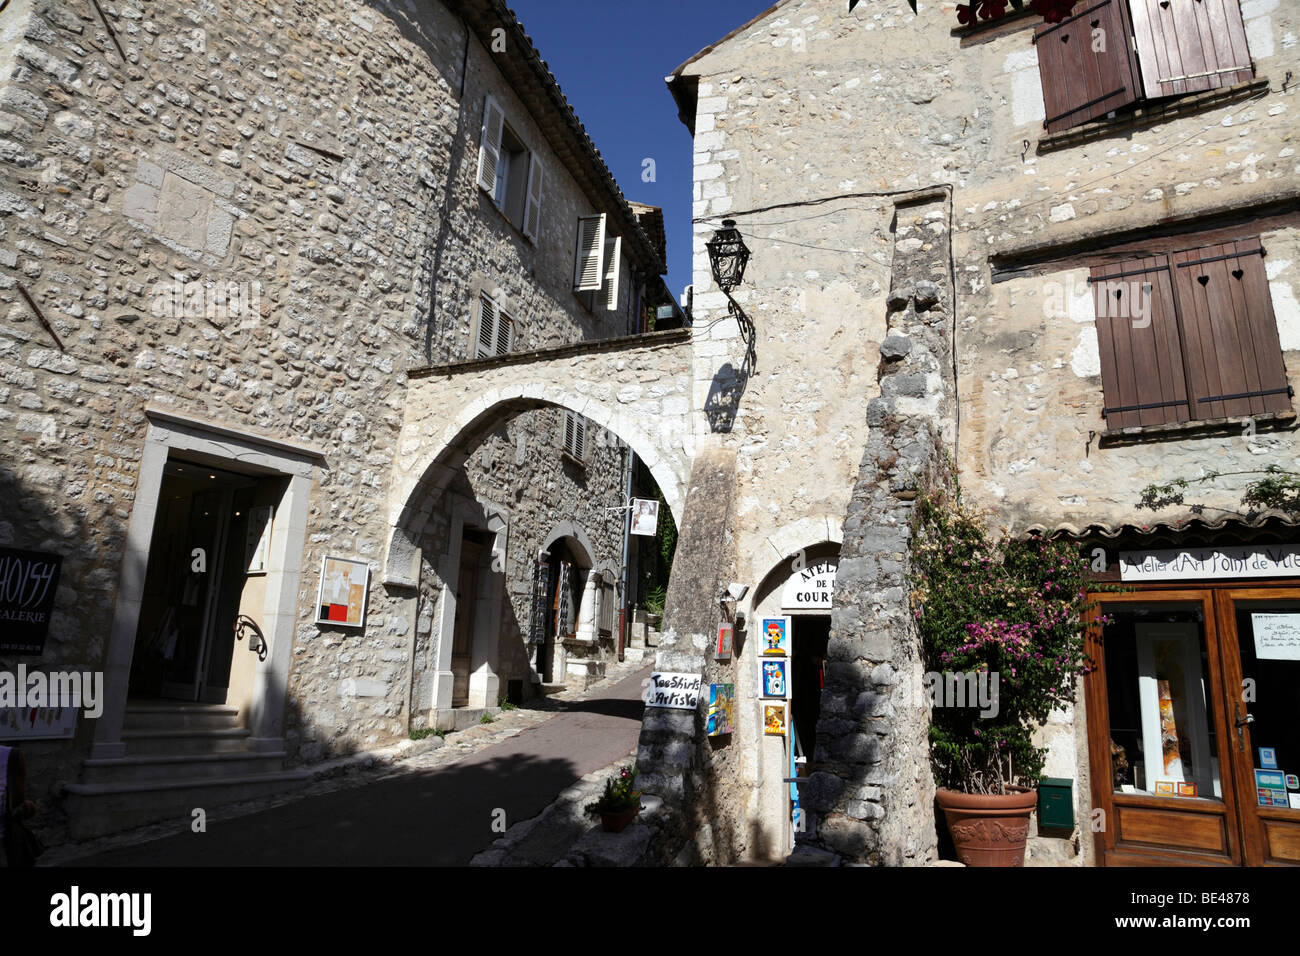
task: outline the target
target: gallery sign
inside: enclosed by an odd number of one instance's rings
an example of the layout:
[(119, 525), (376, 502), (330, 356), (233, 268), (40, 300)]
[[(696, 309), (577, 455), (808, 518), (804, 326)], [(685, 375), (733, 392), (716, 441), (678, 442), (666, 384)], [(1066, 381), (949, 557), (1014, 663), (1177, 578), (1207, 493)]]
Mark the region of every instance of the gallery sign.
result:
[(1300, 546), (1241, 546), (1178, 550), (1122, 551), (1119, 556), (1121, 582), (1139, 582), (1202, 579), (1259, 578), (1300, 576)]
[(55, 599), (61, 566), (62, 555), (0, 547), (0, 654), (39, 655), (43, 653)]
[(782, 591), (782, 610), (831, 610), (838, 565), (838, 557), (830, 557), (816, 560), (800, 570), (795, 571), (785, 584)]
[(696, 709), (699, 705), (703, 675), (686, 673), (656, 672), (651, 675), (645, 698), (646, 706), (691, 710)]

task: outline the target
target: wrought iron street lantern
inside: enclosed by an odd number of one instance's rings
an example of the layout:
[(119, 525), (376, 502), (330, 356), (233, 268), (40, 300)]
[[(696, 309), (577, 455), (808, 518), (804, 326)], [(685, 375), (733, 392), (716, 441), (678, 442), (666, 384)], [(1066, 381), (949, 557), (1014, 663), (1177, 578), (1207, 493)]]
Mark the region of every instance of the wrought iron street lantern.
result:
[(725, 219), (722, 224), (723, 228), (715, 231), (713, 238), (706, 243), (714, 280), (723, 291), (727, 292), (741, 284), (750, 253), (733, 219)]

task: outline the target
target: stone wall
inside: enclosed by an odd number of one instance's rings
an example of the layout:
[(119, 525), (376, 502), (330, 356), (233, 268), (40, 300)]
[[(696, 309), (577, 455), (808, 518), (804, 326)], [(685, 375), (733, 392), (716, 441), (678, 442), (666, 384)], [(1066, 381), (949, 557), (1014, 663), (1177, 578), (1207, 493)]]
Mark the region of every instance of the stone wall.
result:
[[(379, 569), (388, 540), (386, 498), (405, 403), (406, 369), (468, 357), (479, 289), (499, 291), (520, 320), (517, 348), (620, 334), (631, 326), (636, 291), (626, 271), (618, 310), (592, 312), (570, 292), (576, 217), (595, 208), (503, 78), (489, 52), (442, 3), (394, 6), (355, 0), (277, 5), (227, 0), (197, 5), (122, 2), (106, 6), (107, 27), (90, 4), (13, 0), (0, 25), (0, 472), (7, 498), (23, 503), (0, 518), (0, 544), (53, 551), (65, 555), (56, 615), (41, 666), (98, 669), (103, 661), (145, 430), (145, 403), (330, 450), (312, 493), (289, 690), (288, 750), (304, 759), (389, 742), (408, 732), (411, 659), (417, 620), (415, 600), (374, 577), (364, 632), (312, 624), (319, 566), (324, 553), (359, 556)], [(474, 183), (483, 101), (489, 91), (504, 103), (519, 134), (544, 155), (548, 177), (538, 244), (522, 238)], [(73, 777), (92, 729), (82, 723), (76, 745), (38, 745), (37, 791)], [(213, 306), (215, 295), (229, 290), (250, 308), (234, 313)], [(549, 420), (533, 420), (536, 448), (550, 447)], [(26, 294), (54, 330), (44, 329)], [(590, 480), (610, 483), (604, 466)]]

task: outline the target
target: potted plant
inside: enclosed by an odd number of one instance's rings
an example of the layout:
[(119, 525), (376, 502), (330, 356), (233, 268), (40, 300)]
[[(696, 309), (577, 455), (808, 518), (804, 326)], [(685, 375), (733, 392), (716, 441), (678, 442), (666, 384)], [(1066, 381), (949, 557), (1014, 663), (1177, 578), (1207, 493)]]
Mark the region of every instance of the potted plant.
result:
[(938, 480), (916, 499), (911, 602), (919, 631), (927, 672), (927, 693), (932, 712), (929, 736), (932, 767), (938, 787), (936, 801), (944, 813), (960, 861), (971, 866), (1021, 866), (1046, 750), (1034, 745), (1033, 734), (1053, 710), (1074, 701), (1078, 679), (1090, 670), (1084, 647), (1088, 579), (1086, 562), (1072, 544), (1035, 535), (993, 539), (981, 514), (964, 503), (951, 464), (946, 464)]
[(588, 814), (600, 816), (603, 831), (616, 833), (622, 831), (635, 817), (641, 809), (641, 791), (635, 788), (635, 779), (639, 771), (634, 766), (620, 768), (619, 772), (606, 780), (604, 791), (600, 799), (587, 805), (585, 810)]

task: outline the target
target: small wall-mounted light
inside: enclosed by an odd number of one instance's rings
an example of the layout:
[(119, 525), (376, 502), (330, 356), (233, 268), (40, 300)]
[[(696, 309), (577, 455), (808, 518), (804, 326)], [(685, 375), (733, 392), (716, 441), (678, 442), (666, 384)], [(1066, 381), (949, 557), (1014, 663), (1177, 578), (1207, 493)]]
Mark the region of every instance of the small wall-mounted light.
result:
[(714, 280), (724, 292), (729, 292), (743, 281), (744, 272), (750, 257), (750, 251), (746, 246), (734, 219), (725, 219), (722, 224), (723, 228), (715, 231), (713, 238), (706, 243)]

